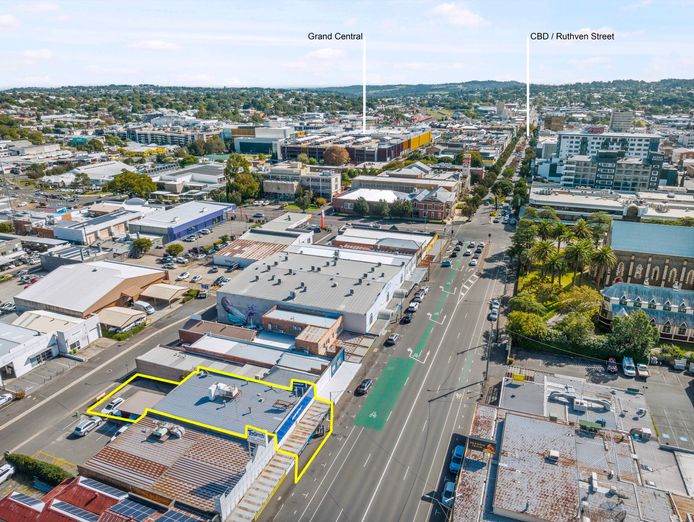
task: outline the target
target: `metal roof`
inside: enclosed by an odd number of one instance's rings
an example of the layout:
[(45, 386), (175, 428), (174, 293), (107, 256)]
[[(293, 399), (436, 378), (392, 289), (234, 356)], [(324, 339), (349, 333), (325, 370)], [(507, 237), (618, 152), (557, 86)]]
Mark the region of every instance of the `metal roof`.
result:
[(628, 221), (613, 221), (611, 232), (611, 245), (614, 250), (625, 252), (635, 252), (656, 255), (684, 257), (690, 259), (694, 258), (694, 228), (691, 227), (632, 222)]

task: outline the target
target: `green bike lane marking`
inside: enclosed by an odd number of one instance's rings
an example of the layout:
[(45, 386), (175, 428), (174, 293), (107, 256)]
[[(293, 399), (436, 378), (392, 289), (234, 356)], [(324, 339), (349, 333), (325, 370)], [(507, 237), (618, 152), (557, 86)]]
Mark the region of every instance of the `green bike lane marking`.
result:
[[(394, 408), (414, 366), (427, 343), (435, 325), (431, 320), (424, 330), (417, 345), (412, 349), (411, 357), (391, 357), (375, 383), (371, 392), (367, 397), (362, 407), (355, 418), (354, 425), (380, 431), (386, 424), (390, 414)], [(455, 266), (451, 268), (451, 272), (444, 286), (445, 292), (441, 292), (436, 312), (430, 317), (434, 320), (438, 319), (447, 299), (449, 290), (455, 278), (457, 265), (461, 262), (458, 258)]]

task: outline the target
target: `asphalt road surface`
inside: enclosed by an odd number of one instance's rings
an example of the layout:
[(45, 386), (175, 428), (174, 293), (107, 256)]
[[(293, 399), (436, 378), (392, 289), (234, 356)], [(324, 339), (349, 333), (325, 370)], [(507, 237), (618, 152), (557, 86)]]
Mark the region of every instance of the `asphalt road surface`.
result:
[(467, 434), (476, 402), (480, 396), (485, 375), (488, 340), (492, 326), (487, 320), (490, 299), (504, 294), (503, 275), (505, 271), (503, 252), (510, 243), (510, 229), (490, 223), (488, 207), (479, 211), (471, 223), (454, 228), (455, 239), (488, 243), (481, 264), (475, 268), (469, 267), (470, 256), (453, 259), (453, 268), (432, 267), (428, 294), (411, 324), (396, 327), (402, 338), (394, 348), (378, 347), (370, 354), (352, 388), (365, 376), (377, 381), (367, 397), (343, 396), (337, 407), (334, 433), (297, 486), (286, 481), (262, 514), (262, 520), (289, 521), (444, 521), (446, 512), (438, 501), (444, 481), (453, 479), (447, 472), (449, 454), (461, 434)]

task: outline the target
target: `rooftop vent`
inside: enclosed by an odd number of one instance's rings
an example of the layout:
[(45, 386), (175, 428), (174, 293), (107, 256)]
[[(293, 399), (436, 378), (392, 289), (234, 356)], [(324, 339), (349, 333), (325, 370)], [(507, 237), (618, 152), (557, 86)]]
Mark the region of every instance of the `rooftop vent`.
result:
[(351, 296), (354, 295), (354, 289), (349, 289), (349, 292), (348, 290), (347, 296)]
[(357, 279), (356, 285), (360, 285), (362, 282), (362, 278), (358, 278), (360, 279)]
[(385, 272), (381, 272), (380, 277), (383, 277), (381, 278), (385, 277)]
[(315, 265), (311, 265), (310, 271), (315, 271), (316, 267)]
[(316, 267), (316, 271), (319, 272), (321, 271), (321, 267)]
[(240, 388), (236, 386), (230, 386), (226, 384), (217, 382), (208, 387), (208, 396), (209, 400), (214, 401), (217, 397), (228, 400), (237, 398), (241, 392)]
[(333, 288), (338, 286), (338, 283), (337, 282), (333, 282), (331, 286), (333, 287)]
[(256, 274), (252, 280), (252, 282), (255, 282), (259, 280), (259, 276)]
[(290, 300), (295, 298), (296, 297), (296, 293), (294, 291), (290, 291), (289, 294), (288, 298), (290, 299)]
[(276, 259), (273, 264), (275, 266), (277, 266), (279, 263)]
[(269, 280), (272, 281), (275, 279), (275, 274), (273, 274), (271, 275)]
[(276, 285), (280, 285), (282, 280), (279, 278), (277, 278)]
[(547, 461), (554, 464), (558, 463), (560, 455), (559, 451), (555, 450), (549, 450), (547, 457)]

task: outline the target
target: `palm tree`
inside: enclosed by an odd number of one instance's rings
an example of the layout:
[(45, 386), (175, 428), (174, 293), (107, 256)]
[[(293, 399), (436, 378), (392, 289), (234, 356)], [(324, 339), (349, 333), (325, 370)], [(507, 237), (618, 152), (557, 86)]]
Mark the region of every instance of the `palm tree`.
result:
[(593, 254), (591, 261), (591, 268), (595, 269), (596, 279), (596, 285), (599, 287), (603, 278), (603, 276), (606, 270), (612, 270), (617, 264), (618, 260), (612, 248), (608, 245), (604, 245), (596, 250)]
[(568, 266), (572, 268), (574, 276), (572, 283), (572, 287), (575, 285), (576, 275), (579, 274), (581, 278), (586, 265), (590, 263), (593, 255), (594, 248), (590, 240), (582, 239), (567, 246), (564, 253)]
[(555, 277), (558, 277), (558, 282), (561, 287), (561, 283), (562, 277), (566, 270), (567, 266), (562, 253), (558, 251), (554, 251), (550, 256), (545, 263), (545, 267), (551, 275), (551, 281), (553, 285)]
[(581, 239), (587, 239), (592, 238), (592, 231), (590, 227), (584, 219), (580, 219), (573, 225), (573, 234), (576, 238)]
[(545, 240), (552, 236), (553, 224), (549, 221), (540, 221), (537, 225), (537, 233), (541, 240)]
[(545, 264), (550, 256), (556, 252), (556, 248), (551, 240), (541, 240), (533, 245), (529, 253), (530, 258), (541, 265), (541, 274), (543, 278), (545, 274)]

